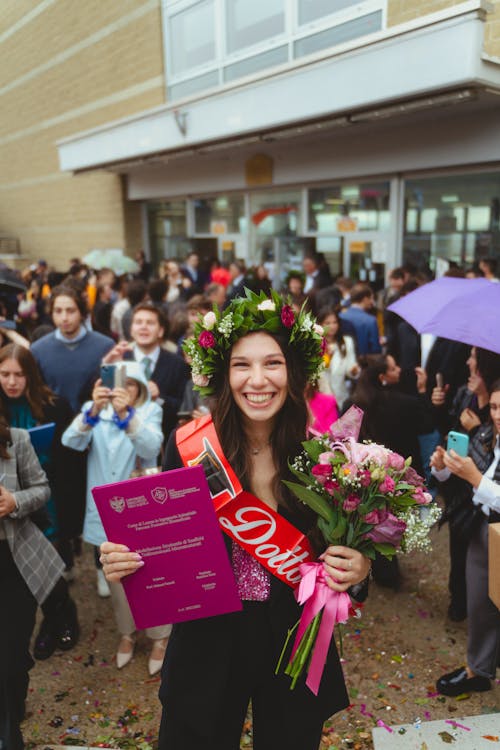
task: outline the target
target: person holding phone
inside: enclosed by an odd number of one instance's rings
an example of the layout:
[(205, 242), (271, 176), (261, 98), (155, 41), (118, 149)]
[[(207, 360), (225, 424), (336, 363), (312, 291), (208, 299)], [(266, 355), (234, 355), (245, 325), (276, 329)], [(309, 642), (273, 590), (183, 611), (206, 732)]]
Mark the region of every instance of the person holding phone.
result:
[[(448, 384), (440, 381), (432, 391), (431, 399), (440, 431), (445, 436), (449, 430), (472, 438), (480, 426), (489, 419), (489, 391), (493, 382), (500, 377), (500, 354), (477, 347), (472, 347), (467, 362), (469, 373), (468, 381), (457, 392), (449, 412), (446, 407)], [(450, 602), (448, 608), (448, 617), (451, 621), (458, 622), (464, 620), (467, 615), (466, 572), (466, 558), (470, 527), (466, 518), (469, 505), (469, 497), (460, 483), (455, 479), (441, 486), (441, 494), (445, 502), (445, 509), (439, 523), (440, 526), (447, 522), (449, 526), (449, 544), (450, 566), (449, 582)]]
[(477, 431), (470, 442), (469, 455), (463, 458), (452, 448), (448, 453), (440, 445), (433, 454), (431, 460), (432, 470), (437, 479), (445, 484), (457, 477), (468, 494), (470, 501), (478, 510), (468, 547), (466, 563), (468, 630), (467, 658), (466, 665), (442, 676), (436, 683), (437, 690), (444, 695), (456, 696), (466, 692), (483, 692), (491, 689), (491, 681), (495, 676), (500, 645), (500, 612), (488, 597), (488, 523), (500, 521), (500, 379), (492, 384), (489, 397), (490, 420)]
[[(128, 479), (134, 469), (156, 466), (163, 438), (161, 429), (162, 413), (161, 407), (152, 401), (143, 369), (140, 363), (128, 361), (114, 364), (115, 377), (118, 372), (124, 372), (125, 382), (110, 389), (98, 379), (93, 389), (92, 400), (84, 404), (81, 412), (62, 435), (62, 444), (79, 451), (88, 451), (87, 497), (83, 533), (83, 539), (98, 548), (106, 537), (91, 491), (95, 486), (113, 483)], [(111, 599), (119, 632), (121, 636), (116, 655), (116, 665), (120, 669), (130, 662), (134, 653), (136, 628), (121, 584), (110, 583)], [(167, 624), (146, 630), (146, 635), (153, 641), (148, 664), (149, 673), (153, 675), (160, 670), (171, 626)]]

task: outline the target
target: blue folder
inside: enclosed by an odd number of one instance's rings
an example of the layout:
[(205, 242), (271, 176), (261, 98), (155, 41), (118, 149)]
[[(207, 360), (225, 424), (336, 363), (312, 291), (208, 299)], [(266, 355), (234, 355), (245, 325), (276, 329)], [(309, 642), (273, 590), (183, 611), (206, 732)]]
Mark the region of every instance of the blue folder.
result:
[(55, 423), (52, 422), (28, 429), (33, 447), (39, 458), (49, 456), (54, 436), (55, 428)]

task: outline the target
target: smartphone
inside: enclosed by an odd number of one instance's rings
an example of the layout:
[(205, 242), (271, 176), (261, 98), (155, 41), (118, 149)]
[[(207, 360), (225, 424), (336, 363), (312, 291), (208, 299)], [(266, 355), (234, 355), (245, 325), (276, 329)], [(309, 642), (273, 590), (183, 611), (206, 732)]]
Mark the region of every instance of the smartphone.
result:
[(452, 448), (459, 456), (467, 457), (468, 453), (469, 443), (469, 438), (467, 434), (453, 431), (448, 432), (447, 445), (447, 449), (448, 453)]
[(116, 364), (103, 364), (100, 368), (100, 376), (102, 383), (102, 385), (112, 390), (115, 386), (115, 376)]
[(179, 411), (176, 416), (178, 420), (191, 420), (192, 418), (192, 412), (190, 411)]
[(115, 365), (114, 380), (114, 387), (124, 388), (126, 384), (126, 369), (125, 365), (121, 364)]

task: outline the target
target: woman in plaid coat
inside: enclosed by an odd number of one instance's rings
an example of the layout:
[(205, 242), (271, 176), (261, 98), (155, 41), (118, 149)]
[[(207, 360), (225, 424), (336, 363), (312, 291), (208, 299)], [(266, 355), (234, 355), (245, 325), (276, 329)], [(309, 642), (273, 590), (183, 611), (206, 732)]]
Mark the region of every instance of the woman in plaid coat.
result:
[(44, 505), (50, 494), (47, 478), (39, 463), (27, 431), (8, 427), (4, 418), (0, 416), (0, 600), (3, 604), (0, 619), (0, 746), (15, 750), (22, 750), (24, 746), (19, 726), (24, 716), (24, 706), (29, 680), (28, 673), (33, 664), (29, 651), (29, 645), (35, 622), (37, 604), (42, 604), (62, 574), (64, 563), (50, 543), (30, 518), (30, 514)]

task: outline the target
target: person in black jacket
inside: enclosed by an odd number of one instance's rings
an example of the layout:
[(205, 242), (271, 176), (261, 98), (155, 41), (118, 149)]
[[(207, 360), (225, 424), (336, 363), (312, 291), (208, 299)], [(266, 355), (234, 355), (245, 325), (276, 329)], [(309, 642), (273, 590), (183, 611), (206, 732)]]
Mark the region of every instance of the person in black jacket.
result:
[[(318, 695), (311, 693), (302, 677), (292, 692), (288, 676), (275, 670), (287, 633), (301, 615), (291, 587), (271, 574), (233, 540), (226, 542), (243, 607), (243, 611), (174, 625), (163, 668), (160, 696), (163, 706), (159, 750), (220, 750), (238, 747), (250, 698), (253, 712), (253, 738), (255, 750), (284, 747), (288, 750), (318, 750), (324, 722), (331, 714), (346, 707), (349, 701), (335, 644), (332, 639)], [(280, 480), (292, 477), (287, 460), (301, 452), (301, 442), (305, 439), (308, 414), (304, 396), (308, 370), (313, 377), (321, 363), (321, 347), (311, 319), (307, 328), (301, 328), (302, 338), (291, 338), (291, 313), (270, 300), (263, 303), (271, 335), (259, 329), (263, 321), (250, 302), (235, 299), (216, 329), (209, 312), (204, 318), (207, 326), (197, 339), (192, 339), (193, 377), (199, 387), (209, 388), (213, 397), (213, 422), (224, 452), (244, 488), (252, 492), (304, 533), (312, 530), (315, 520)], [(369, 561), (352, 548), (320, 545), (329, 587), (340, 592), (363, 582), (369, 570)], [(137, 555), (108, 541), (101, 546), (101, 557), (107, 577), (112, 581), (134, 572), (141, 564)], [(164, 468), (169, 470), (182, 465), (173, 435), (167, 447)], [(200, 360), (206, 361), (207, 349), (211, 349), (210, 359), (211, 377), (199, 373)], [(310, 344), (308, 361), (301, 346), (305, 339)], [(310, 369), (312, 345), (315, 349), (315, 373)], [(232, 345), (228, 348), (226, 334), (231, 328)]]

